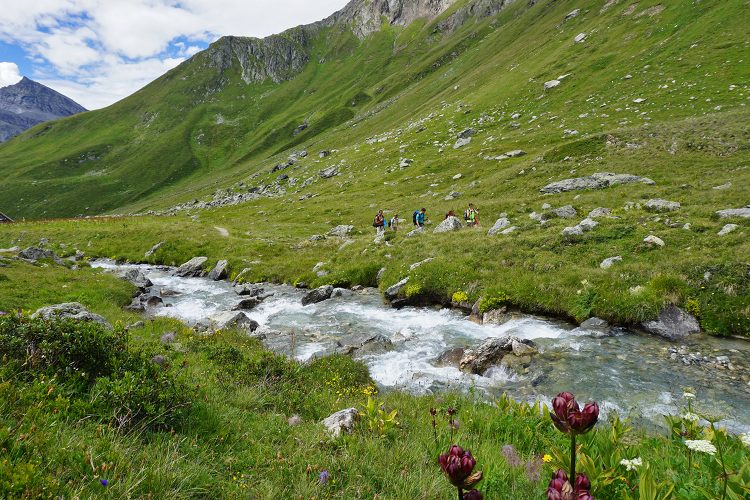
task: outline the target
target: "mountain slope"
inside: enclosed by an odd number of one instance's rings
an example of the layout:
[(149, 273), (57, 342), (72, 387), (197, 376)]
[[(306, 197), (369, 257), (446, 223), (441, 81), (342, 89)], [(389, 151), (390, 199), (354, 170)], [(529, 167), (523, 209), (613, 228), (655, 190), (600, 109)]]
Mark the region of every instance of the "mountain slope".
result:
[[(18, 216), (63, 216), (166, 207), (243, 182), (246, 186), (297, 147), (326, 149), (348, 147), (369, 137), (396, 131), (415, 117), (430, 118), (433, 140), (448, 143), (461, 128), (472, 124), (476, 115), (445, 116), (448, 105), (491, 115), (481, 125), (487, 136), (502, 135), (509, 149), (521, 147), (534, 154), (571, 139), (562, 132), (575, 129), (582, 135), (650, 122), (666, 121), (737, 106), (745, 100), (744, 88), (728, 91), (725, 81), (742, 83), (746, 76), (738, 62), (747, 46), (748, 28), (741, 20), (742, 2), (654, 2), (580, 1), (506, 2), (498, 0), (405, 0), (394, 2), (356, 0), (326, 20), (262, 40), (226, 37), (132, 96), (111, 107), (37, 128), (0, 148), (0, 170), (9, 180), (0, 190), (7, 211)], [(440, 163), (474, 161), (476, 148), (442, 148)], [(416, 151), (409, 149), (410, 156), (434, 151), (414, 135)], [(383, 154), (356, 158), (361, 165), (380, 163)], [(545, 91), (543, 83), (568, 74), (559, 87)], [(622, 111), (591, 110), (594, 101), (604, 106), (619, 106)], [(711, 38), (719, 34), (727, 40), (717, 45)], [(573, 40), (580, 32), (587, 36), (581, 44)], [(274, 183), (275, 177), (260, 177), (266, 185)], [(397, 166), (400, 153), (389, 153)], [(509, 118), (518, 111), (523, 120)], [(547, 117), (528, 123), (532, 116)], [(631, 101), (646, 99), (639, 107)], [(577, 8), (578, 14), (566, 19)]]
[(67, 97), (43, 85), (24, 77), (21, 81), (11, 86), (0, 88), (0, 143), (4, 142), (37, 124), (83, 112), (87, 110)]

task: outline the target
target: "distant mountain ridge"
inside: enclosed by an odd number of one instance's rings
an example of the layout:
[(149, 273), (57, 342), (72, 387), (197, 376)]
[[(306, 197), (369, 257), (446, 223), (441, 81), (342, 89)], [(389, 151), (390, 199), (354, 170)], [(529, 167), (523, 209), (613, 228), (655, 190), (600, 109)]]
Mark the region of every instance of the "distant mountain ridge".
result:
[(86, 111), (86, 109), (71, 99), (39, 83), (24, 77), (21, 81), (11, 86), (0, 88), (0, 142), (4, 142), (37, 124), (51, 120), (69, 116)]

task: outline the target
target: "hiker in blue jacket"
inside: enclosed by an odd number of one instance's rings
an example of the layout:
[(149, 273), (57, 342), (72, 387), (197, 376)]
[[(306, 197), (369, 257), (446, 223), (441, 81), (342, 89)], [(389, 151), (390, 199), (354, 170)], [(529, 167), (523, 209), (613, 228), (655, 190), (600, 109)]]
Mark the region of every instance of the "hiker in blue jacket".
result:
[(424, 227), (426, 217), (425, 216), (426, 212), (426, 208), (422, 208), (422, 209), (414, 212), (413, 217), (413, 221), (415, 226), (420, 227)]

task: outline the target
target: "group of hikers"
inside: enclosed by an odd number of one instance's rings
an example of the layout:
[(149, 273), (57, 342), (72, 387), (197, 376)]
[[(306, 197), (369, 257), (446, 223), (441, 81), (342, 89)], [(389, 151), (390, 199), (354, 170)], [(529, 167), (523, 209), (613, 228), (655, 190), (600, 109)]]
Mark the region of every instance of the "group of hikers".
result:
[[(382, 210), (379, 210), (373, 221), (373, 225), (376, 229), (377, 234), (383, 234), (387, 228), (398, 232), (400, 220), (397, 212), (388, 220)], [(479, 210), (471, 202), (468, 207), (464, 212), (464, 222), (469, 227), (479, 227)], [(426, 215), (426, 207), (419, 210), (415, 210), (412, 215), (412, 219), (413, 225), (417, 228), (422, 228), (429, 219)], [(445, 216), (444, 219), (456, 216), (454, 211), (450, 210)]]

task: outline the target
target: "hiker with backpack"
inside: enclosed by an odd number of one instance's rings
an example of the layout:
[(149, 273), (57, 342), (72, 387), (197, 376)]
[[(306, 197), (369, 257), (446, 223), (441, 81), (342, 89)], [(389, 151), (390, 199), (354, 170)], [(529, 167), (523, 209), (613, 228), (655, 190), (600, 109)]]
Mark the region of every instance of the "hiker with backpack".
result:
[(479, 211), (471, 202), (468, 208), (464, 214), (464, 219), (468, 227), (472, 227), (479, 226)]
[(399, 217), (397, 213), (390, 219), (389, 223), (389, 227), (394, 231), (398, 230), (399, 221)]
[(424, 227), (425, 222), (426, 218), (425, 216), (426, 212), (426, 208), (422, 208), (421, 210), (418, 210), (413, 213), (413, 219), (414, 225), (420, 228)]
[(385, 230), (385, 217), (382, 210), (379, 210), (373, 221), (373, 225), (376, 229), (376, 233), (379, 235), (383, 234)]

